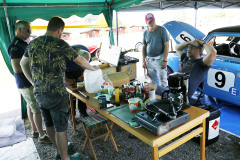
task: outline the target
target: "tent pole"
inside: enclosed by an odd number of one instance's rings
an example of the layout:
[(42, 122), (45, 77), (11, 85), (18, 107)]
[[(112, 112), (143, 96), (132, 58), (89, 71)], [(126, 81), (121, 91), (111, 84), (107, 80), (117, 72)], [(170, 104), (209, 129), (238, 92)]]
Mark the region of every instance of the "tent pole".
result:
[[(80, 4), (76, 5), (47, 5), (47, 4), (43, 6), (6, 6), (6, 8), (48, 8), (63, 7), (105, 7), (105, 5), (98, 6), (96, 5), (78, 5)], [(1, 6), (0, 8), (5, 8)], [(5, 1), (7, 0), (3, 0)]]
[(195, 29), (197, 25), (197, 9), (195, 9)]
[(10, 41), (12, 41), (12, 38), (10, 28), (8, 15), (7, 10), (6, 4), (6, 0), (3, 0), (4, 10), (6, 20), (7, 24), (8, 30)]
[(116, 32), (117, 38), (116, 36), (117, 42), (117, 47), (119, 45), (118, 42), (118, 33), (119, 35), (118, 30), (118, 12), (116, 12)]
[(197, 14), (198, 6), (197, 8), (197, 3), (196, 1), (194, 5), (195, 13), (195, 26), (194, 24), (195, 28), (197, 28)]

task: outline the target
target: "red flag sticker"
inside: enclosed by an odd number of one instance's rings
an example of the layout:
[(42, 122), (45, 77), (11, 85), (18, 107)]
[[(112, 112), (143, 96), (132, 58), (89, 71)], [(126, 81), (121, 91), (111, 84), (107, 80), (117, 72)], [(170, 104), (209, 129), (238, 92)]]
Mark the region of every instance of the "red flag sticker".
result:
[(240, 73), (239, 73), (237, 75), (240, 79)]
[(215, 120), (212, 126), (212, 128), (216, 130), (218, 128), (219, 124), (220, 123), (216, 120)]

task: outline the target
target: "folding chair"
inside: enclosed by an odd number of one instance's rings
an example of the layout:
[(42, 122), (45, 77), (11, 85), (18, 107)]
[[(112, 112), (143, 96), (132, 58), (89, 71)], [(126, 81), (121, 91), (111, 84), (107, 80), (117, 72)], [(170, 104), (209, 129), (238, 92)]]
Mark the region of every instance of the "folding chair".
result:
[[(95, 160), (97, 160), (97, 157), (93, 147), (92, 141), (96, 140), (105, 136), (105, 137), (104, 141), (105, 143), (110, 135), (111, 140), (116, 151), (118, 152), (118, 149), (113, 136), (112, 133), (112, 129), (114, 125), (114, 123), (111, 124), (111, 126), (109, 126), (109, 120), (105, 117), (99, 113), (92, 115), (87, 117), (81, 118), (81, 121), (83, 125), (84, 131), (86, 135), (85, 141), (83, 146), (82, 148), (82, 152), (84, 152), (86, 147), (87, 143), (89, 143), (91, 149)], [(91, 132), (93, 129), (103, 125), (105, 124), (106, 127), (108, 132), (104, 134), (99, 136), (92, 139), (90, 138)]]

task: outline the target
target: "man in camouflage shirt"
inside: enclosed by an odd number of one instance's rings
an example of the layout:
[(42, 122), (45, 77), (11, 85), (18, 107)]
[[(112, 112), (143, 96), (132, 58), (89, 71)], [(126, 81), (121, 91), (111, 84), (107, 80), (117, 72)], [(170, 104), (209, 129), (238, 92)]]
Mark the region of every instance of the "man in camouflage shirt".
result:
[(69, 156), (67, 151), (68, 145), (67, 131), (68, 123), (68, 113), (69, 109), (67, 92), (64, 85), (65, 71), (65, 61), (69, 60), (73, 61), (84, 69), (95, 70), (83, 57), (77, 55), (77, 54), (65, 41), (60, 39), (65, 25), (62, 19), (58, 17), (54, 17), (49, 20), (46, 34), (37, 38), (31, 42), (27, 48), (21, 61), (21, 65), (24, 73), (28, 79), (34, 86), (34, 93), (39, 106), (43, 116), (49, 138), (50, 138), (56, 147), (58, 153), (57, 158), (68, 159), (80, 159), (79, 153)]

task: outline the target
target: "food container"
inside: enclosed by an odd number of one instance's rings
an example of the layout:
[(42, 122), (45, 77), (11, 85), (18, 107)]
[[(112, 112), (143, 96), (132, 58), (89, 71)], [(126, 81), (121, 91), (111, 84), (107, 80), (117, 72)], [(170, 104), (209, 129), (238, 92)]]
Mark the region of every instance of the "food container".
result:
[(129, 112), (134, 113), (136, 113), (138, 108), (138, 99), (136, 98), (131, 98), (128, 100), (129, 104)]
[(99, 104), (102, 105), (106, 104), (106, 100), (107, 102), (106, 97), (105, 95), (100, 95), (99, 97), (98, 95)]

